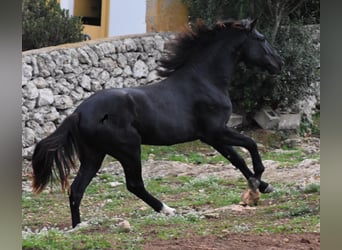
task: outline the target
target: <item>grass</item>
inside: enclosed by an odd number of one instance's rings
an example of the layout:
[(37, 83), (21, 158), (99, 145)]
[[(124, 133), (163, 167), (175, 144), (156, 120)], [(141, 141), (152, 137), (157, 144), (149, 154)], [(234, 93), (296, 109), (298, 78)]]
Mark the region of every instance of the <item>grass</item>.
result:
[[(227, 160), (222, 156), (220, 155), (211, 147), (198, 141), (184, 143), (171, 146), (158, 146), (142, 145), (141, 156), (142, 162), (151, 159), (155, 160), (176, 161), (187, 163), (200, 164), (208, 163), (209, 164), (215, 164), (219, 162), (224, 162)], [(105, 164), (116, 160), (111, 157), (107, 156), (105, 162)]]
[(63, 233), (57, 230), (50, 230), (36, 235), (32, 234), (26, 238), (23, 239), (23, 249), (63, 249), (67, 250), (72, 249), (110, 249), (112, 246), (110, 242), (106, 240), (104, 236), (100, 235), (73, 234)]
[[(98, 193), (86, 193), (81, 209), (83, 220), (93, 221), (89, 226), (83, 229), (67, 233), (62, 229), (70, 223), (66, 196), (56, 193), (33, 197), (28, 193), (23, 193), (23, 226), (37, 232), (27, 234), (23, 240), (23, 249), (139, 249), (145, 241), (156, 239), (164, 240), (195, 235), (218, 235), (223, 232), (245, 232), (292, 233), (313, 231), (319, 222), (319, 186), (305, 190), (299, 190), (293, 185), (276, 185), (276, 192), (262, 196), (263, 202), (257, 210), (252, 210), (248, 213), (237, 214), (228, 211), (220, 213), (218, 218), (205, 218), (197, 211), (237, 204), (240, 200), (241, 193), (245, 188), (244, 180), (230, 181), (215, 177), (201, 178), (191, 177), (185, 178), (171, 177), (165, 179), (165, 183), (176, 181), (180, 184), (170, 189), (165, 188), (166, 184), (160, 180), (148, 180), (147, 186), (151, 192), (156, 193), (167, 203), (183, 213), (175, 216), (165, 216), (155, 213), (142, 202), (126, 191), (124, 185), (119, 186), (112, 190), (99, 182), (91, 183), (91, 190), (98, 190)], [(127, 233), (120, 232), (117, 226), (118, 217), (128, 219), (133, 229)], [(113, 202), (102, 205), (105, 201), (99, 196), (100, 192), (120, 194), (116, 197), (120, 202), (115, 201), (113, 196)], [(60, 228), (40, 232), (42, 226)]]
[[(151, 240), (165, 240), (186, 237), (209, 235), (222, 235), (228, 232), (277, 233), (287, 233), (310, 232), (315, 231), (320, 219), (320, 184), (310, 184), (304, 189), (298, 189), (295, 184), (274, 184), (276, 192), (268, 194), (263, 194), (258, 208), (254, 210), (247, 210), (241, 213), (225, 210), (212, 217), (203, 216), (202, 211), (231, 205), (239, 203), (241, 194), (246, 188), (246, 182), (243, 178), (231, 180), (210, 176), (205, 177), (185, 176), (174, 176), (163, 178), (152, 178), (145, 180), (147, 189), (170, 206), (176, 208), (179, 213), (175, 216), (164, 216), (156, 213), (144, 203), (126, 190), (123, 176), (117, 176), (106, 173), (100, 173), (90, 184), (82, 201), (81, 214), (83, 221), (88, 221), (89, 225), (85, 228), (70, 232), (70, 217), (67, 194), (62, 194), (58, 191), (50, 192), (44, 192), (38, 196), (24, 191), (22, 196), (23, 230), (23, 249), (142, 249), (143, 244)], [(143, 146), (142, 159), (173, 160), (196, 164), (213, 164), (221, 161), (226, 162), (222, 156), (215, 154), (212, 148), (197, 142), (167, 147)], [(286, 149), (275, 152), (266, 152), (262, 154), (263, 159), (271, 159), (281, 162), (284, 167), (294, 165), (308, 157), (299, 149)], [(117, 225), (120, 219), (125, 219), (129, 221), (132, 227), (130, 232), (122, 232)], [(113, 187), (109, 184), (116, 181), (123, 184)]]
[[(263, 160), (271, 160), (279, 162), (280, 167), (294, 167), (297, 165), (302, 161), (308, 157), (303, 151), (303, 150), (299, 148), (289, 149), (285, 149), (279, 151), (271, 152), (265, 152), (263, 155)], [(309, 158), (319, 158), (319, 157), (318, 153), (317, 155), (313, 155)]]

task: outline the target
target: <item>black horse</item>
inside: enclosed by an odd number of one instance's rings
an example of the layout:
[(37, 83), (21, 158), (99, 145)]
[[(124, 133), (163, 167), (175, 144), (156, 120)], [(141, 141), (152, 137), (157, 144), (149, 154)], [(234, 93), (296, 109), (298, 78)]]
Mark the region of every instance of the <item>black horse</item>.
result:
[[(141, 145), (170, 145), (199, 139), (203, 142), (212, 146), (240, 170), (252, 186), (259, 189), (263, 193), (271, 192), (273, 188), (261, 179), (264, 168), (256, 144), (252, 139), (238, 133), (226, 126), (232, 112), (232, 106), (228, 92), (229, 83), (232, 77), (235, 66), (241, 61), (250, 66), (255, 66), (274, 74), (281, 70), (282, 60), (262, 34), (255, 29), (256, 22), (246, 19), (238, 21), (223, 21), (209, 27), (200, 22), (179, 35), (171, 46), (165, 58), (160, 61), (160, 75), (168, 77), (158, 83), (140, 87), (102, 90), (87, 99), (50, 135), (37, 144), (32, 158), (33, 176), (33, 190), (38, 193), (42, 191), (56, 171), (63, 189), (68, 189), (73, 228), (80, 222), (79, 206), (86, 188), (99, 169), (106, 154), (110, 155), (120, 162), (124, 170), (127, 189), (145, 202), (158, 212), (173, 214), (174, 210), (154, 197), (145, 189), (141, 171)], [(246, 148), (251, 154), (254, 172), (249, 169), (240, 155), (232, 147), (239, 146)], [(80, 168), (69, 190), (68, 179), (71, 167), (75, 166), (75, 154), (79, 158)]]

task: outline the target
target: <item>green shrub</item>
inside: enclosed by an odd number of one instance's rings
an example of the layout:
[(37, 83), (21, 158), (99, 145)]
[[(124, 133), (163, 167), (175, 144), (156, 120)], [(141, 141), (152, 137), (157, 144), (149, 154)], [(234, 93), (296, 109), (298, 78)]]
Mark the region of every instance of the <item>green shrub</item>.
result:
[(60, 44), (78, 42), (83, 40), (84, 35), (82, 34), (83, 26), (80, 17), (70, 16), (69, 11), (61, 8), (57, 0), (23, 0), (22, 5), (22, 51), (27, 50), (36, 49), (44, 47), (53, 46)]

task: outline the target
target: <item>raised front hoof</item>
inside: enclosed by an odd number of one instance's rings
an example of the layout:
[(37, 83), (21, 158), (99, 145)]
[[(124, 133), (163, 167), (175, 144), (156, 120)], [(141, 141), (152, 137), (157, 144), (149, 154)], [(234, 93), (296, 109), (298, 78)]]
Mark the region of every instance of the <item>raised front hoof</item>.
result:
[(272, 185), (269, 184), (265, 187), (261, 186), (259, 187), (259, 191), (262, 193), (270, 193), (274, 191), (274, 187), (273, 189)]
[(254, 191), (255, 191), (259, 188), (260, 184), (260, 181), (254, 177), (250, 177), (248, 180), (248, 184), (250, 189)]

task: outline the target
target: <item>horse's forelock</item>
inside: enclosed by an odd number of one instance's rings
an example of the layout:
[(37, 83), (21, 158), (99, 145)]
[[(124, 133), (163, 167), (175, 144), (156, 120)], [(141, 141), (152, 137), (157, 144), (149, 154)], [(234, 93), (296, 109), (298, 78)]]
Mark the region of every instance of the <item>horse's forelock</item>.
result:
[(192, 37), (195, 38), (202, 38), (206, 36), (212, 36), (212, 33), (221, 31), (225, 29), (231, 29), (248, 30), (251, 23), (251, 19), (233, 20), (235, 19), (221, 20), (217, 21), (214, 25), (210, 27), (206, 25), (203, 19), (198, 18), (195, 23), (188, 23), (190, 24), (184, 26), (182, 32), (179, 33), (177, 39), (177, 43), (180, 43), (185, 42), (186, 38)]
[(248, 30), (250, 26), (251, 22), (251, 20), (249, 19), (236, 20), (232, 19), (227, 19), (229, 20), (221, 20), (219, 21), (215, 24), (214, 29), (220, 29), (225, 28), (223, 29), (229, 28), (241, 30)]

